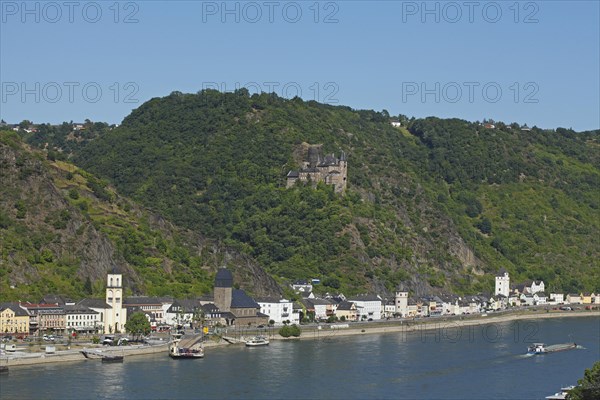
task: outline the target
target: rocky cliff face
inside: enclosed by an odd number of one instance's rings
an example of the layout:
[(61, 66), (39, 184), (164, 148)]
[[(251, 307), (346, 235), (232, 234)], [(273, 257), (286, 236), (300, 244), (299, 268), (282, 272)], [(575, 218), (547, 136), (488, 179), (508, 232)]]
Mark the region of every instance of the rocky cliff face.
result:
[[(168, 221), (137, 206), (108, 188), (98, 189), (96, 178), (69, 164), (46, 159), (46, 153), (33, 151), (12, 134), (0, 132), (0, 231), (0, 300), (37, 300), (42, 294), (51, 293), (64, 294), (74, 298), (102, 293), (106, 273), (115, 270), (124, 274), (126, 290), (136, 294), (158, 294), (156, 287), (161, 285), (161, 278), (166, 281), (164, 294), (199, 295), (211, 289), (213, 272), (219, 267), (225, 265), (232, 269), (241, 287), (257, 295), (272, 295), (280, 293), (280, 288), (253, 260), (208, 240), (190, 231), (179, 230)], [(198, 272), (179, 293), (169, 293), (168, 283), (178, 284), (176, 274), (191, 272), (183, 269), (197, 268)], [(153, 246), (143, 240), (147, 236), (160, 239), (162, 244)], [(190, 259), (199, 265), (190, 266)], [(143, 257), (145, 251), (153, 257)]]

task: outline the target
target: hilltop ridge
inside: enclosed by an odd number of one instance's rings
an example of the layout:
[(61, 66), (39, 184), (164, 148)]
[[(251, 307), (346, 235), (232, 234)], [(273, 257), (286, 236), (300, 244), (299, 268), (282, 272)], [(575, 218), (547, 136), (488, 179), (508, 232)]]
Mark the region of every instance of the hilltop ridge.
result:
[[(294, 279), (321, 278), (321, 291), (368, 292), (390, 293), (400, 284), (417, 294), (447, 291), (466, 293), (492, 290), (494, 273), (504, 267), (516, 281), (543, 279), (551, 290), (575, 292), (600, 288), (598, 189), (600, 181), (599, 131), (577, 133), (569, 129), (544, 130), (534, 127), (523, 131), (518, 124), (472, 122), (456, 119), (408, 119), (400, 115), (401, 126), (392, 126), (388, 113), (281, 98), (271, 94), (251, 95), (243, 89), (229, 94), (209, 90), (194, 94), (173, 93), (168, 96), (149, 100), (131, 113), (118, 128), (104, 130), (84, 144), (67, 146), (70, 159), (77, 165), (111, 183), (117, 191), (182, 228), (198, 232), (256, 260), (282, 287)], [(287, 186), (287, 172), (303, 168), (299, 150), (308, 144), (319, 146), (325, 154), (347, 154), (347, 187), (342, 197), (327, 183)], [(63, 147), (50, 141), (48, 151), (61, 151)]]

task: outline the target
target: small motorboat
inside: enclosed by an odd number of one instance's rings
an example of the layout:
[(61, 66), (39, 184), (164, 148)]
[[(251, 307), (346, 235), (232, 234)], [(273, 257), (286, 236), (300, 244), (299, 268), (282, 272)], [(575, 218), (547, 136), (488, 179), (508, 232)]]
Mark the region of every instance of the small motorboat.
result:
[(249, 347), (264, 346), (269, 344), (269, 341), (267, 337), (263, 336), (257, 336), (247, 341), (246, 340), (245, 345)]

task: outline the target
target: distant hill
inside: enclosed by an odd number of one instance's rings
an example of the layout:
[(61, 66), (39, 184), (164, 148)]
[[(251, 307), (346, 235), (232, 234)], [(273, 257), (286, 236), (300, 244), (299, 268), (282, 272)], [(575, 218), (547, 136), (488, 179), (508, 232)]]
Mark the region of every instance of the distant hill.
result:
[(280, 288), (252, 260), (198, 234), (175, 227), (163, 218), (138, 206), (133, 202), (117, 194), (106, 182), (67, 162), (52, 160), (53, 152), (32, 151), (14, 132), (0, 132), (0, 235), (0, 300), (38, 300), (46, 293), (60, 293), (75, 299), (85, 296), (103, 295), (106, 273), (114, 269), (124, 273), (128, 293), (184, 296), (199, 295), (210, 291), (212, 278), (217, 267), (230, 264), (242, 286), (258, 294), (278, 294)]
[[(173, 93), (167, 97), (150, 100), (131, 113), (118, 128), (104, 130), (83, 144), (67, 149), (76, 165), (105, 179), (121, 193), (184, 228), (198, 232), (252, 257), (281, 284), (297, 278), (321, 278), (321, 291), (341, 291), (348, 294), (370, 291), (389, 292), (401, 284), (416, 293), (448, 290), (463, 293), (493, 290), (493, 274), (504, 266), (511, 274), (511, 280), (543, 279), (551, 290), (572, 291), (600, 289), (599, 243), (600, 131), (578, 133), (566, 129), (546, 130), (494, 123), (495, 127), (456, 119), (404, 119), (402, 128), (392, 127), (388, 113), (330, 106), (299, 99), (286, 100), (270, 94), (250, 95), (244, 89), (229, 94), (206, 90), (197, 94)], [(344, 195), (335, 194), (329, 185), (285, 187), (287, 171), (299, 168), (305, 145), (322, 145), (323, 153), (348, 154), (348, 188)], [(65, 149), (49, 141), (50, 151)]]

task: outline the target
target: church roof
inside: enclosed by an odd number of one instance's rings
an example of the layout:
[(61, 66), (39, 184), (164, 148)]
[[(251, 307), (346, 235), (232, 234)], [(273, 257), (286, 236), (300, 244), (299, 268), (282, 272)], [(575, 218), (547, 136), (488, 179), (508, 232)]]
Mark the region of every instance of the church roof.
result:
[(77, 303), (78, 305), (82, 305), (89, 308), (109, 309), (113, 308), (108, 304), (106, 303), (104, 299), (90, 298), (86, 298)]
[(260, 309), (260, 306), (249, 296), (241, 289), (234, 289), (232, 292), (231, 308), (255, 308)]
[(217, 272), (216, 276), (215, 277), (215, 282), (214, 286), (216, 287), (220, 287), (229, 288), (233, 287), (233, 276), (231, 272), (227, 269), (225, 268), (220, 268)]

